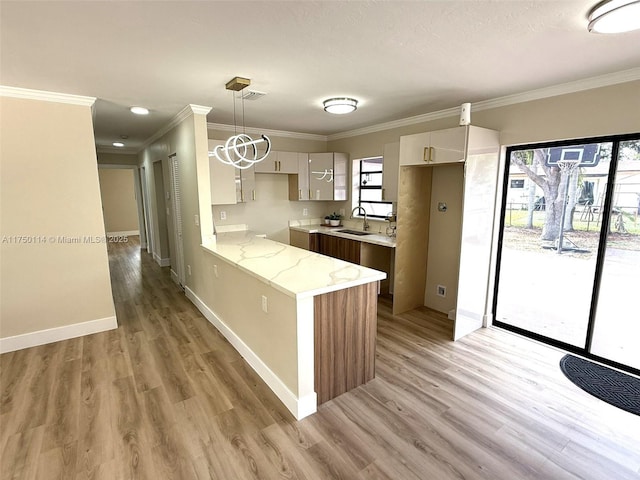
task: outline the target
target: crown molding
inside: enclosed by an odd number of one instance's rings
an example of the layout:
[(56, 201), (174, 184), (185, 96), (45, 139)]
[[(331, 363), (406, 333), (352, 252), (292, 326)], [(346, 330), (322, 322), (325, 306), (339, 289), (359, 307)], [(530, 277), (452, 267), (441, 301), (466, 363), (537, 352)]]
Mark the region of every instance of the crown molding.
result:
[[(556, 85), (478, 102), (472, 104), (472, 112), (491, 109), (506, 106), (567, 94), (634, 81), (640, 80), (640, 68), (631, 69), (576, 81)], [(330, 135), (326, 138), (330, 141), (372, 133), (416, 124), (444, 118), (458, 116), (461, 108), (457, 106), (452, 108), (383, 123)]]
[[(285, 131), (279, 130), (265, 129), (254, 127), (247, 127), (243, 128), (248, 132), (275, 136), (280, 137), (292, 138), (306, 140), (327, 141), (328, 137), (324, 135), (305, 133)], [(212, 129), (233, 132), (238, 128), (233, 125), (214, 123), (207, 123), (207, 128)]]
[(208, 107), (191, 104), (187, 105), (167, 124), (150, 137), (137, 149), (136, 153), (142, 151), (156, 140), (161, 137), (187, 118), (195, 114), (206, 114), (212, 109)]
[[(460, 107), (456, 107), (443, 110), (414, 116), (361, 128), (352, 130), (329, 135), (327, 138), (330, 141), (372, 133), (416, 124), (459, 115)], [(471, 106), (474, 107), (475, 103)]]
[(517, 94), (509, 95), (479, 102), (473, 104), (472, 109), (476, 111), (495, 108), (562, 95), (598, 88), (639, 80), (640, 80), (640, 67), (627, 70), (589, 78), (546, 87)]
[(92, 107), (96, 101), (95, 97), (82, 96), (38, 90), (27, 89), (18, 87), (0, 86), (0, 96), (35, 100), (52, 102), (76, 105)]
[(96, 152), (99, 153), (119, 154), (128, 155), (137, 155), (139, 150), (134, 147), (123, 147), (101, 146), (96, 146)]
[(212, 107), (202, 106), (201, 105), (189, 104), (189, 106), (191, 110), (194, 114), (198, 114), (207, 115), (212, 109)]

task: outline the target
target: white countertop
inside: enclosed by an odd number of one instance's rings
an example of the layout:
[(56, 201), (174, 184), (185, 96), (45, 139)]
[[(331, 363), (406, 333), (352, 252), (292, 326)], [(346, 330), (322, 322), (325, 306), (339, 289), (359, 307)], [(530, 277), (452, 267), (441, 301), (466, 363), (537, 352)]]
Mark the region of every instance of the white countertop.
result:
[(201, 244), (205, 250), (288, 295), (297, 298), (304, 298), (386, 279), (386, 273), (319, 254), (264, 238), (257, 237), (254, 231), (238, 231), (218, 234), (215, 242)]
[[(321, 225), (290, 225), (290, 229), (308, 233), (318, 233), (340, 237), (383, 246), (392, 248), (396, 248), (396, 238), (380, 233), (375, 233), (371, 229), (367, 235), (355, 235), (338, 231), (347, 229), (354, 230), (361, 230), (361, 227), (357, 228), (352, 228), (348, 226), (332, 227)], [(377, 227), (373, 226), (374, 231)]]

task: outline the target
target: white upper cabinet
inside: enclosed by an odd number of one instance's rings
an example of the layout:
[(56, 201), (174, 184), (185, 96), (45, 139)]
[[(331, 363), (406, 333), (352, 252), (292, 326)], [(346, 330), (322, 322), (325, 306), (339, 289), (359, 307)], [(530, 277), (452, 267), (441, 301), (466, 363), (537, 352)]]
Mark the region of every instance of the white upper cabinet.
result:
[(348, 157), (345, 153), (309, 153), (309, 178), (310, 200), (346, 200), (348, 189), (348, 173), (347, 169)]
[[(231, 165), (225, 164), (221, 162), (215, 157), (209, 157), (210, 177), (211, 201), (212, 205), (236, 204), (236, 184), (235, 179), (236, 169)], [(211, 152), (218, 145), (223, 145), (224, 141), (212, 140), (208, 140), (208, 150)]]
[(298, 174), (298, 152), (277, 152), (277, 173), (290, 174)]
[(306, 201), (310, 200), (309, 173), (309, 153), (296, 153), (297, 163), (297, 170), (295, 175), (289, 175), (289, 200), (296, 201)]
[(262, 161), (255, 164), (255, 173), (271, 173), (294, 174), (298, 174), (298, 153), (296, 152), (271, 151), (269, 155)]
[(398, 175), (399, 163), (400, 143), (396, 141), (395, 143), (385, 144), (383, 152), (383, 165), (382, 188), (382, 200), (385, 201), (397, 202), (398, 194)]
[(420, 165), (440, 163), (448, 163), (463, 162), (465, 158), (468, 130), (469, 126), (462, 126), (447, 129), (404, 136), (400, 137), (400, 165)]
[(236, 203), (243, 203), (256, 200), (256, 192), (255, 188), (256, 184), (255, 179), (255, 165), (245, 169), (235, 169)]

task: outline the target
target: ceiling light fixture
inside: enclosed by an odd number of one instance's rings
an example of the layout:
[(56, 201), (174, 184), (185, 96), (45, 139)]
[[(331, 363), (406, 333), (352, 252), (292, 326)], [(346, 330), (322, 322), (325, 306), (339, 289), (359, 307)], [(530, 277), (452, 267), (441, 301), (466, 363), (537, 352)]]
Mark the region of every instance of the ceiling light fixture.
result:
[(111, 144), (115, 147), (116, 147), (120, 148), (125, 146), (124, 143), (120, 142), (114, 142)]
[(138, 106), (132, 106), (130, 109), (131, 112), (137, 115), (147, 115), (149, 114), (149, 110), (147, 108)]
[(353, 112), (357, 109), (358, 101), (352, 98), (342, 97), (340, 98), (333, 98), (323, 101), (324, 110), (329, 113), (336, 114), (345, 114)]
[[(224, 145), (219, 145), (215, 147), (213, 151), (209, 152), (209, 156), (214, 156), (223, 163), (231, 165), (239, 169), (246, 169), (263, 160), (268, 156), (271, 150), (271, 140), (265, 135), (261, 135), (260, 139), (254, 140), (245, 132), (244, 101), (244, 97), (241, 95), (242, 117), (242, 121), (243, 133), (237, 134), (236, 115), (236, 95), (234, 92), (239, 92), (251, 84), (250, 79), (240, 77), (236, 77), (226, 83), (226, 89), (231, 90), (233, 95), (234, 111), (234, 135), (227, 139)], [(264, 152), (258, 152), (257, 144), (266, 143)]]
[(588, 16), (589, 23), (587, 28), (590, 32), (607, 34), (614, 33), (621, 33), (630, 31), (640, 29), (640, 0), (631, 1), (629, 0), (606, 0), (596, 5), (591, 11)]

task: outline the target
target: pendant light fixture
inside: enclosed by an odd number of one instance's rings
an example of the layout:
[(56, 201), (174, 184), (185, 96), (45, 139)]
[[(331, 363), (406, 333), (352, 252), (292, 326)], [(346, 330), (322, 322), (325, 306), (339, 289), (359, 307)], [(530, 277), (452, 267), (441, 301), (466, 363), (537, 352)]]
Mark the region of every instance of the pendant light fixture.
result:
[(589, 14), (588, 19), (589, 21), (588, 28), (589, 32), (606, 34), (621, 33), (630, 31), (640, 29), (640, 0), (605, 0), (596, 5)]
[[(216, 146), (213, 151), (209, 152), (209, 156), (215, 156), (220, 162), (231, 165), (239, 169), (248, 169), (253, 165), (265, 159), (269, 154), (271, 150), (271, 140), (265, 135), (261, 135), (261, 137), (255, 140), (247, 134), (245, 130), (244, 105), (244, 96), (241, 96), (242, 116), (242, 121), (243, 133), (237, 134), (236, 113), (236, 94), (233, 92), (234, 118), (234, 135), (230, 137), (223, 145)], [(226, 83), (226, 89), (235, 92), (241, 91), (252, 83), (248, 78), (236, 77)], [(259, 153), (257, 146), (262, 143), (266, 144), (264, 152)]]
[(353, 112), (357, 109), (358, 101), (352, 98), (344, 97), (338, 98), (331, 98), (323, 101), (324, 110), (329, 113), (336, 114), (345, 114)]

